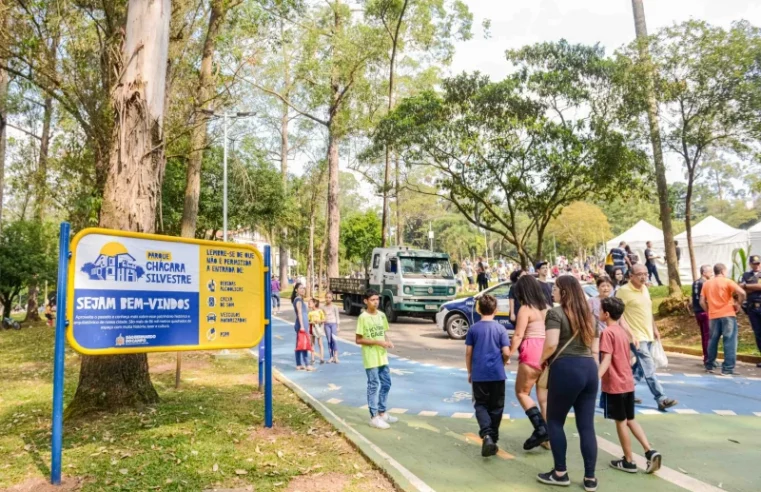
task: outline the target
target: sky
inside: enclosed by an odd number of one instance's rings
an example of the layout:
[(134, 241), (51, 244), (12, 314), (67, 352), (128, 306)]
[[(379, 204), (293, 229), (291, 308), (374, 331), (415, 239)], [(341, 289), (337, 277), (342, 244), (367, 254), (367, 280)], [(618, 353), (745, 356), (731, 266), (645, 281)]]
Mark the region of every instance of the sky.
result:
[[(453, 74), (476, 71), (487, 74), (494, 80), (499, 80), (508, 74), (510, 68), (505, 59), (505, 50), (545, 41), (554, 41), (563, 38), (572, 43), (594, 44), (599, 43), (610, 53), (633, 40), (635, 36), (631, 0), (464, 0), (474, 15), (474, 35), (470, 41), (457, 43), (455, 56), (449, 72)], [(706, 20), (712, 24), (727, 27), (735, 20), (746, 19), (756, 26), (761, 25), (761, 0), (644, 0), (645, 10), (649, 33), (670, 25), (691, 19)], [(667, 178), (670, 183), (684, 179), (679, 162), (672, 156), (667, 156), (668, 173)], [(484, 38), (482, 23), (484, 19), (491, 19), (490, 38)]]

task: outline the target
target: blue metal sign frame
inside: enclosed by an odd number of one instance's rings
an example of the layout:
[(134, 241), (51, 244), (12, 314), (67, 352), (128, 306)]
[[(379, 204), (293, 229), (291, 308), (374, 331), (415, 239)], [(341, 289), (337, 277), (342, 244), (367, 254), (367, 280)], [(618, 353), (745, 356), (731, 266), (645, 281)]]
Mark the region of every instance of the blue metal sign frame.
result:
[[(59, 314), (56, 319), (54, 359), (52, 429), (51, 438), (51, 471), (50, 480), (52, 485), (60, 485), (61, 481), (63, 434), (63, 405), (65, 346), (67, 327), (69, 323), (65, 306), (67, 306), (67, 291), (69, 276), (68, 268), (70, 256), (70, 224), (62, 221), (59, 232), (59, 258), (56, 299)], [(271, 294), (271, 247), (267, 245), (264, 252), (265, 315), (264, 356), (259, 358), (259, 377), (260, 385), (264, 374), (265, 398), (265, 426), (269, 428), (273, 426), (272, 383), (272, 317)], [(260, 346), (260, 355), (262, 350)]]

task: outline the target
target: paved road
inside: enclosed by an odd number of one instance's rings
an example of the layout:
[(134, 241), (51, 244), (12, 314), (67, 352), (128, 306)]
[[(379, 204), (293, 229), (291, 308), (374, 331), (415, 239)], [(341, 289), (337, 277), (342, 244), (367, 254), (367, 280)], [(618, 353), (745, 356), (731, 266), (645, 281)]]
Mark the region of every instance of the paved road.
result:
[[(390, 411), (399, 415), (402, 422), (388, 433), (368, 428), (365, 394), (366, 383), (359, 348), (353, 344), (356, 317), (343, 316), (340, 337), (341, 364), (321, 364), (313, 374), (294, 369), (292, 313), (284, 313), (274, 325), (273, 363), (286, 376), (342, 418), (435, 490), (531, 490), (545, 490), (531, 478), (552, 465), (549, 456), (542, 452), (523, 453), (520, 445), (529, 433), (529, 423), (510, 390), (506, 401), (503, 446), (509, 457), (493, 463), (481, 459), (475, 442), (477, 431), (464, 365), (464, 350), (462, 341), (451, 340), (430, 321), (405, 319), (391, 326), (395, 347), (391, 361), (393, 385), (389, 399)], [(659, 449), (668, 453), (662, 479), (647, 483), (654, 490), (722, 490), (761, 491), (761, 477), (755, 472), (757, 456), (761, 455), (761, 440), (750, 436), (761, 436), (761, 371), (750, 365), (739, 367), (740, 377), (724, 378), (703, 373), (698, 358), (672, 355), (668, 369), (661, 372), (661, 380), (669, 395), (680, 400), (680, 405), (666, 414), (658, 411), (645, 385), (639, 385), (636, 392), (644, 401), (636, 409), (650, 438)], [(612, 481), (619, 490), (639, 490), (646, 483), (606, 468), (606, 461), (618, 454), (614, 427), (599, 417), (597, 427), (601, 451), (598, 459), (602, 481)], [(581, 475), (579, 450), (570, 442), (569, 461), (572, 477)], [(572, 421), (568, 420), (567, 431), (570, 440), (577, 439)], [(509, 374), (508, 386), (516, 376)], [(503, 473), (511, 474), (515, 479), (507, 479)], [(641, 481), (654, 478), (637, 476)]]

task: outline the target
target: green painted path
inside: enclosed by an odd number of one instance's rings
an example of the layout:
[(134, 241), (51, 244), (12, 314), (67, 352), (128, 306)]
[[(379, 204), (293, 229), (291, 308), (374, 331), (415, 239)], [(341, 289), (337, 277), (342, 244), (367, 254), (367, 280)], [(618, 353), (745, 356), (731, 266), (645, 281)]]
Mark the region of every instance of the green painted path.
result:
[[(424, 417), (412, 415), (398, 415), (400, 421), (387, 431), (372, 429), (367, 424), (368, 416), (365, 410), (339, 405), (325, 405), (353, 428), (436, 491), (545, 491), (554, 489), (536, 482), (536, 473), (548, 471), (552, 466), (551, 452), (541, 449), (524, 453), (522, 443), (531, 432), (527, 419), (507, 420), (502, 423), (500, 446), (511, 458), (500, 457), (482, 458), (475, 438), (479, 430), (474, 419), (457, 419), (446, 417)], [(761, 419), (756, 417), (682, 416), (669, 418), (644, 416), (638, 417), (652, 443), (664, 456), (664, 466), (671, 468), (679, 478), (696, 479), (707, 486), (702, 490), (717, 490), (757, 492), (761, 487), (758, 459), (761, 455)], [(701, 490), (690, 485), (680, 487), (656, 475), (628, 474), (608, 468), (608, 462), (615, 457), (601, 448), (598, 454), (598, 469), (599, 489), (624, 492), (650, 490), (665, 491)], [(570, 418), (565, 429), (568, 439), (568, 465), (573, 487), (580, 487), (583, 470), (574, 421)], [(596, 428), (599, 437), (617, 446), (614, 423), (598, 419)], [(637, 443), (634, 453), (643, 454)]]

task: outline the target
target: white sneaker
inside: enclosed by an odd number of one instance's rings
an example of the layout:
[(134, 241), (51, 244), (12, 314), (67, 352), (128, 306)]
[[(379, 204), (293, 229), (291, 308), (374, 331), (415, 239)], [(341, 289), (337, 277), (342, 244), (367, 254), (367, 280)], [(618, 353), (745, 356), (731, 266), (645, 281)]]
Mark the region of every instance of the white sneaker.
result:
[(398, 418), (394, 417), (387, 413), (384, 413), (381, 417), (385, 422), (390, 423), (394, 423), (398, 422)]
[(389, 429), (390, 427), (388, 423), (381, 417), (380, 416), (376, 416), (372, 418), (371, 417), (369, 424), (372, 427), (379, 429)]

